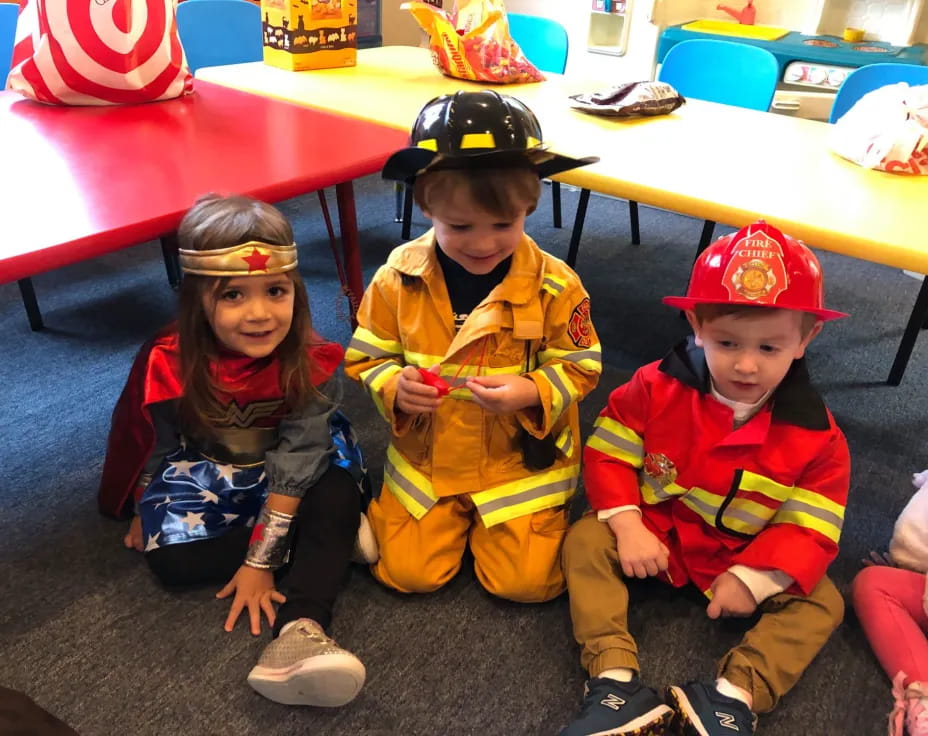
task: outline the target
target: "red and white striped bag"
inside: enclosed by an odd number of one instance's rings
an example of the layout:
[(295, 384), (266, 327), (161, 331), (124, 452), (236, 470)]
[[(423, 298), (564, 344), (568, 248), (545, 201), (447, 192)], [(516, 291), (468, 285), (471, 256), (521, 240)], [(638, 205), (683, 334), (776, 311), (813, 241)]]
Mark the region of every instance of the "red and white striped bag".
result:
[(12, 66), (7, 87), (40, 102), (65, 105), (99, 105), (140, 103), (177, 97), (192, 91), (192, 80), (178, 35), (175, 18), (176, 0), (19, 0), (20, 8)]

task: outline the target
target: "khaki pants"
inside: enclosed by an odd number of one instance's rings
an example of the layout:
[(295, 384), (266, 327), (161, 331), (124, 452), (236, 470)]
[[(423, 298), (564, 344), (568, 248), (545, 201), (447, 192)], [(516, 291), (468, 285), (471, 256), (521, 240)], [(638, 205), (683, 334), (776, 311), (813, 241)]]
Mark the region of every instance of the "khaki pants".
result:
[(567, 528), (567, 512), (564, 506), (536, 512), (487, 528), (480, 519), (468, 494), (442, 498), (419, 520), (412, 517), (388, 488), (384, 486), (381, 493), (368, 508), (367, 514), (380, 548), (380, 560), (371, 567), (374, 576), (384, 585), (402, 592), (432, 592), (447, 583), (461, 568), (463, 554), (468, 543), (474, 556), (475, 572), (482, 586), (489, 592), (500, 597), (520, 602), (540, 602), (550, 600), (564, 591), (566, 587), (560, 564), (560, 551)]
[[(782, 593), (765, 600), (759, 607), (761, 615), (756, 625), (718, 663), (718, 675), (752, 694), (754, 712), (766, 712), (773, 709), (781, 697), (792, 688), (843, 618), (844, 606), (842, 597), (828, 578), (824, 576), (809, 596)], [(588, 514), (572, 527), (564, 543), (563, 564), (568, 583), (574, 635), (581, 648), (581, 665), (594, 677), (608, 668), (624, 667), (639, 670), (636, 643), (627, 630), (628, 593), (618, 559), (615, 538), (607, 524)]]

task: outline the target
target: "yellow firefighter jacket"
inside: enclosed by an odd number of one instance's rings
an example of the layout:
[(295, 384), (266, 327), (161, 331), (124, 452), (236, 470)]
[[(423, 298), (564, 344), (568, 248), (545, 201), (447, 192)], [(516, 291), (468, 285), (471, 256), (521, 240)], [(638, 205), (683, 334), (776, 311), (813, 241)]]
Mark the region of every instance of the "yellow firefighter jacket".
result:
[[(434, 232), (430, 231), (393, 251), (364, 294), (357, 317), (359, 323), (346, 354), (346, 374), (362, 383), (391, 427), (393, 435), (384, 469), (384, 483), (415, 519), (422, 518), (440, 497), (469, 493), (486, 527), (564, 503), (575, 493), (581, 455), (577, 402), (596, 386), (601, 370), (601, 347), (590, 319), (589, 298), (576, 274), (560, 260), (542, 251), (526, 234), (514, 252), (509, 273), (469, 315), (457, 335), (447, 288), (435, 252)], [(464, 384), (468, 375), (523, 374), (536, 384), (542, 404), (511, 415), (497, 415), (479, 408)], [(428, 368), (436, 364), (453, 389), (434, 413), (408, 416), (394, 406), (398, 377), (403, 365)], [(540, 439), (551, 433), (558, 448), (554, 464), (543, 471), (530, 471), (523, 462), (519, 442), (521, 427)]]

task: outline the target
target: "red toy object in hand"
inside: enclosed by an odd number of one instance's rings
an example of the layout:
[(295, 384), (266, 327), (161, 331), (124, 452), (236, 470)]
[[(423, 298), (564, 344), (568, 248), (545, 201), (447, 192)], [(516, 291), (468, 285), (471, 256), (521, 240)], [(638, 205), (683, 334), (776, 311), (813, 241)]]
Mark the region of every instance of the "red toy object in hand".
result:
[(424, 368), (417, 368), (422, 378), (424, 383), (437, 389), (439, 398), (450, 394), (451, 388), (445, 380), (439, 376)]

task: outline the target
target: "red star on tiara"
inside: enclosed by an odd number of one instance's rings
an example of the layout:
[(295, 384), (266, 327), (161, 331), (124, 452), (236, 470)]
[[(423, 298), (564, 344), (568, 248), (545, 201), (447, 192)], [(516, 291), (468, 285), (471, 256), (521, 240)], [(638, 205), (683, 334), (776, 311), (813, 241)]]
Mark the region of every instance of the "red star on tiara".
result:
[(249, 266), (249, 274), (255, 271), (267, 270), (267, 262), (270, 258), (270, 254), (263, 254), (255, 247), (250, 255), (241, 257)]

